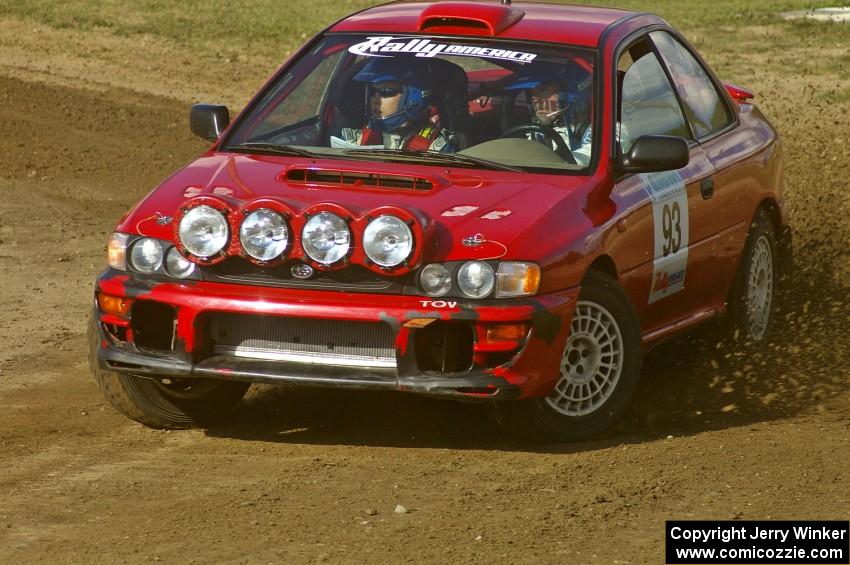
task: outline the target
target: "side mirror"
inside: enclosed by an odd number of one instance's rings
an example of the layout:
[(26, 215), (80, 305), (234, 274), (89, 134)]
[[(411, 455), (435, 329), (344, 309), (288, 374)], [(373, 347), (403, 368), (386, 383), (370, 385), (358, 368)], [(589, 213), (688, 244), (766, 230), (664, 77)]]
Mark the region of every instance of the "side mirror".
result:
[(683, 137), (660, 135), (645, 135), (636, 140), (627, 155), (622, 156), (620, 163), (620, 169), (624, 172), (655, 172), (681, 169), (689, 163), (689, 150), (687, 141)]
[(208, 141), (216, 141), (224, 130), (228, 127), (230, 120), (228, 108), (222, 105), (204, 104), (196, 104), (192, 106), (190, 114), (190, 130), (196, 135)]

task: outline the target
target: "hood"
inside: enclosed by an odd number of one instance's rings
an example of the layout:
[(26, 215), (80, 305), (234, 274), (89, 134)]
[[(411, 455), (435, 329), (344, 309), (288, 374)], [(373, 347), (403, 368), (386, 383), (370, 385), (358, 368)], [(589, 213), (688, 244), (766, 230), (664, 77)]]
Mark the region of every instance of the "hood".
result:
[[(462, 168), (452, 168), (366, 161), (310, 159), (227, 153), (211, 153), (198, 159), (173, 175), (152, 192), (121, 220), (116, 230), (173, 241), (174, 233), (173, 219), (181, 206), (197, 195), (217, 195), (239, 205), (264, 196), (283, 200), (296, 214), (317, 203), (332, 203), (343, 206), (357, 218), (380, 206), (393, 205), (407, 209), (428, 223), (428, 239), (423, 259), (427, 261), (506, 257), (511, 258), (532, 258), (528, 250), (516, 249), (513, 245), (523, 234), (556, 209), (563, 223), (573, 214), (585, 217), (572, 202), (571, 195), (585, 192), (591, 183), (590, 177), (534, 174)], [(477, 244), (465, 245), (463, 239), (478, 238)]]

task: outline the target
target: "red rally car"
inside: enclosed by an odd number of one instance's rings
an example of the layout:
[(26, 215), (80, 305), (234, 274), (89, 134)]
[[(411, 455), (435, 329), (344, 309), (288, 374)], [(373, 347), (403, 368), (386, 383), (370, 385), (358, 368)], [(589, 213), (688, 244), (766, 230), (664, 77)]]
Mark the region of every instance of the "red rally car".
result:
[(783, 188), (781, 139), (743, 89), (721, 82), (679, 32), (655, 15), (608, 8), (470, 0), (457, 2), (395, 2), (351, 15), (314, 37), (274, 75), (231, 124), (226, 106), (195, 105), (190, 115), (191, 131), (214, 143), (210, 149), (171, 176), (120, 220), (108, 244), (108, 266), (96, 282), (90, 360), (96, 381), (111, 403), (128, 417), (153, 427), (201, 426), (227, 413), (254, 383), (403, 391), (492, 404), (501, 423), (549, 440), (577, 440), (602, 432), (622, 415), (637, 385), (644, 350), (701, 322), (724, 314), (749, 341), (763, 340), (768, 333), (780, 275), (790, 267), (791, 239)]

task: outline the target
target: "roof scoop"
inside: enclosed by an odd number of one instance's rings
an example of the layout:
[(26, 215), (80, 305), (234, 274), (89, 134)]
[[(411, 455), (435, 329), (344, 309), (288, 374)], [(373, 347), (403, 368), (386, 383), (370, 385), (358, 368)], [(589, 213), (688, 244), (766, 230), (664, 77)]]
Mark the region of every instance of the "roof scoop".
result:
[(442, 2), (429, 5), (421, 14), (418, 23), (418, 30), (436, 33), (452, 34), (496, 36), (516, 23), (525, 15), (523, 10), (512, 8), (510, 4), (488, 4), (468, 2)]

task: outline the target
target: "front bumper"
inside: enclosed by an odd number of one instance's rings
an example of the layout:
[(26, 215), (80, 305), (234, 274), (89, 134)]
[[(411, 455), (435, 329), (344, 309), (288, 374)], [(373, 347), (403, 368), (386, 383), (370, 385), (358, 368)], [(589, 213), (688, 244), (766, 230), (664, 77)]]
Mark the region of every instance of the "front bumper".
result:
[[(434, 301), (425, 297), (271, 288), (258, 286), (201, 282), (154, 281), (107, 269), (97, 280), (95, 312), (99, 334), (97, 357), (101, 368), (148, 377), (207, 378), (265, 383), (289, 383), (294, 385), (404, 391), (462, 399), (513, 399), (544, 396), (549, 393), (560, 375), (560, 362), (579, 288), (523, 299), (477, 301)], [(382, 323), (390, 325), (394, 336), (396, 367), (342, 366), (247, 358), (217, 354), (206, 347), (205, 317), (217, 313)], [(470, 365), (462, 370), (446, 372), (422, 369), (416, 353), (417, 334), (430, 319), (459, 324), (472, 330)], [(139, 305), (157, 303), (173, 308), (173, 333), (167, 346), (156, 348), (141, 346), (136, 340), (137, 327), (133, 317)], [(524, 338), (513, 340), (489, 340), (487, 330), (496, 325), (527, 323), (529, 330)], [(97, 296), (101, 294), (126, 299), (129, 305), (125, 313), (108, 313), (99, 308)]]

